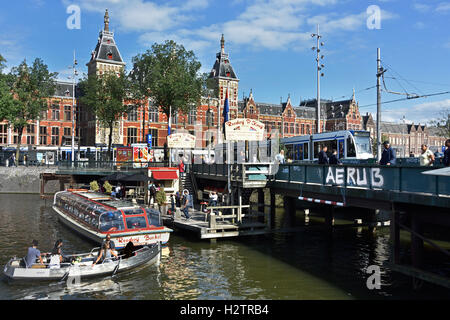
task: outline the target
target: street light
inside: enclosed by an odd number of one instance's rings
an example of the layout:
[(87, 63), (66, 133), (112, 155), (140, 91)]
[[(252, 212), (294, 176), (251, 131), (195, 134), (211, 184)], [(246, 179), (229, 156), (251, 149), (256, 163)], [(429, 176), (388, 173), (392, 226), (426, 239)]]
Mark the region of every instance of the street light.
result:
[(73, 91), (72, 94), (72, 130), (71, 153), (71, 158), (72, 166), (74, 165), (75, 157), (75, 151), (74, 147), (75, 141), (75, 78), (78, 74), (76, 67), (78, 64), (75, 55), (75, 49), (74, 52), (73, 65), (68, 67), (70, 68), (68, 69), (72, 69), (72, 78), (71, 76), (72, 82)]
[[(316, 51), (317, 55), (316, 59), (315, 59), (317, 63), (317, 123), (316, 132), (320, 134), (320, 115), (321, 111), (320, 100), (320, 77), (321, 77), (325, 76), (323, 72), (321, 72), (322, 70), (325, 66), (321, 62), (321, 61), (324, 57), (324, 55), (319, 55), (320, 51), (320, 47), (324, 46), (324, 43), (319, 41), (322, 37), (319, 33), (319, 25), (317, 25), (317, 33), (310, 34), (312, 38), (316, 37), (317, 41), (317, 42), (316, 46), (312, 47), (312, 51)], [(325, 131), (325, 116), (324, 114), (323, 127), (323, 131)]]

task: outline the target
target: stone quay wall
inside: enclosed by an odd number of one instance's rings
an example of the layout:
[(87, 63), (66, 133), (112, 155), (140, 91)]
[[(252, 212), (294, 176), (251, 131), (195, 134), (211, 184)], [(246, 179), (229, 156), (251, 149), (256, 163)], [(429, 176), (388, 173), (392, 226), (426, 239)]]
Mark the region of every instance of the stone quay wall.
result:
[[(0, 193), (31, 193), (40, 194), (40, 173), (55, 173), (57, 169), (56, 167), (28, 167), (24, 166), (12, 167), (8, 167), (0, 166)], [(58, 181), (48, 181), (45, 186), (45, 193), (53, 193), (59, 191), (60, 186)]]

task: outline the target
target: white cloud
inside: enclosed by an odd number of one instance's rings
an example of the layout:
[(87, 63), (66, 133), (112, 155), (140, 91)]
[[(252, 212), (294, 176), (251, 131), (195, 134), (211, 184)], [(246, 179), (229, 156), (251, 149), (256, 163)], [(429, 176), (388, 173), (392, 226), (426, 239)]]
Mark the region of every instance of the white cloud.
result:
[(435, 10), (435, 11), (443, 13), (446, 12), (450, 12), (450, 3), (448, 2), (441, 2), (443, 3), (439, 3)]
[(440, 101), (428, 102), (408, 107), (392, 109), (387, 108), (382, 111), (382, 121), (398, 122), (404, 115), (410, 122), (425, 124), (434, 119), (438, 117), (443, 110), (450, 108), (450, 99), (446, 99)]
[(414, 3), (413, 6), (413, 8), (417, 11), (422, 13), (427, 12), (431, 9), (431, 6), (427, 4), (421, 3)]

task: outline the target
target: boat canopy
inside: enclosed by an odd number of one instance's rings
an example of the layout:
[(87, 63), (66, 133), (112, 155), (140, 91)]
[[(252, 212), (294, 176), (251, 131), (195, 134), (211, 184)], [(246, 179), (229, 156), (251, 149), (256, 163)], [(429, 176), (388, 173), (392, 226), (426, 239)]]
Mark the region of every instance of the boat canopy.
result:
[(150, 208), (143, 208), (124, 201), (116, 200), (110, 197), (103, 195), (100, 197), (94, 195), (94, 193), (79, 193), (68, 191), (64, 191), (57, 194), (55, 198), (56, 205), (102, 232), (113, 232), (140, 229), (154, 228), (160, 226), (159, 213), (157, 210)]

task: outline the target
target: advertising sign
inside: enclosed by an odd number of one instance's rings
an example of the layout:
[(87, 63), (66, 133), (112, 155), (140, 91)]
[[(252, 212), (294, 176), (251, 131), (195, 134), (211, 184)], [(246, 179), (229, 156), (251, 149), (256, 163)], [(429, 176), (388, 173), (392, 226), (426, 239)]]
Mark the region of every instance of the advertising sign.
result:
[(117, 147), (116, 163), (118, 168), (125, 163), (133, 161), (133, 151), (131, 147)]
[(188, 148), (195, 148), (196, 137), (193, 135), (186, 133), (174, 133), (168, 136), (167, 137), (167, 143), (169, 148), (177, 148), (181, 149)]
[(228, 121), (225, 124), (225, 136), (227, 141), (262, 141), (264, 138), (265, 125), (262, 122), (252, 119), (241, 118)]
[(133, 152), (133, 167), (136, 168), (144, 168), (148, 167), (149, 156), (147, 144), (132, 144)]

